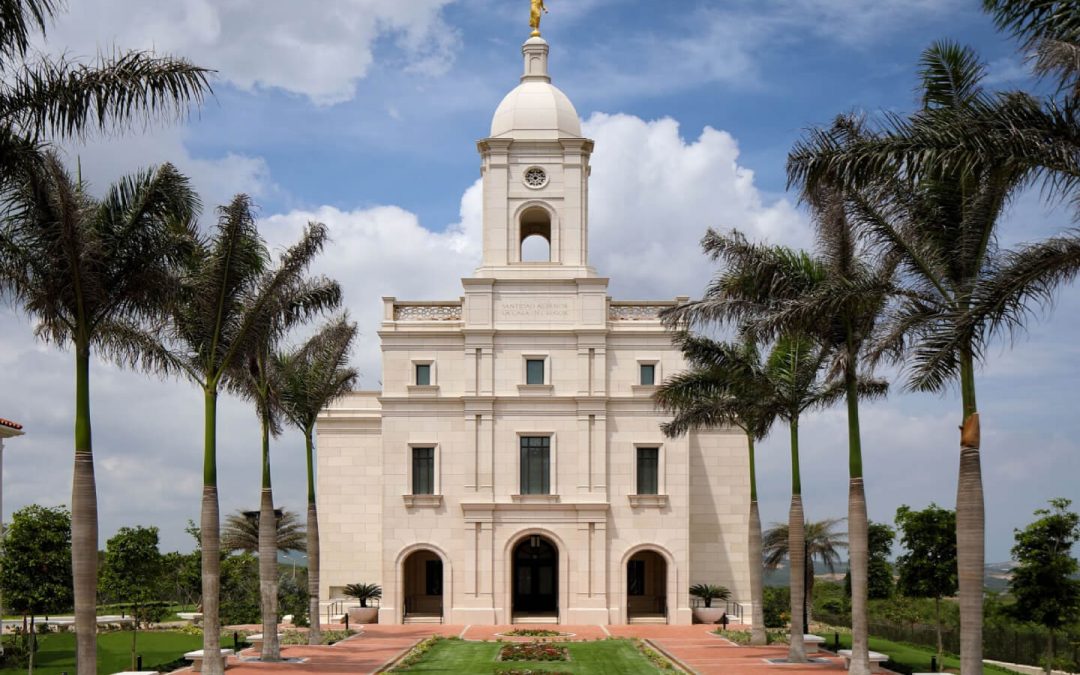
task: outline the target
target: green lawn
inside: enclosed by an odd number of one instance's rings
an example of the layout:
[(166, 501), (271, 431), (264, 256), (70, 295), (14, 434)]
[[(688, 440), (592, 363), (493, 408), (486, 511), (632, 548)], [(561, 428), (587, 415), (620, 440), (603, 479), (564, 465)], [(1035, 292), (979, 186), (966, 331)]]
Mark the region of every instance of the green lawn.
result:
[[(888, 655), (891, 661), (907, 666), (914, 672), (929, 672), (930, 660), (937, 653), (932, 649), (906, 643), (896, 642), (871, 636), (869, 640), (870, 650)], [(959, 672), (960, 660), (946, 653), (944, 657), (944, 663), (939, 665), (939, 670), (943, 671), (947, 669)], [(841, 649), (851, 649), (851, 634), (840, 634)], [(984, 671), (988, 672), (1014, 675), (1012, 671), (1007, 670), (984, 664)], [(829, 636), (827, 644), (831, 647), (833, 643), (833, 638)]]
[[(182, 656), (185, 652), (201, 648), (202, 636), (171, 632), (138, 632), (137, 653), (142, 655), (144, 668), (174, 660)], [(41, 635), (35, 661), (35, 671), (45, 674), (54, 675), (64, 672), (75, 675), (75, 639), (72, 633)], [(131, 631), (102, 633), (98, 637), (98, 675), (106, 675), (130, 669)], [(0, 670), (0, 675), (20, 675), (26, 672), (25, 668)]]
[(584, 675), (623, 675), (627, 673), (654, 673), (661, 672), (648, 661), (629, 640), (606, 640), (576, 643), (562, 643), (569, 647), (571, 660), (567, 662), (497, 662), (496, 658), (502, 644), (493, 642), (469, 642), (453, 639), (447, 639), (436, 642), (422, 659), (409, 668), (393, 671), (408, 673), (434, 673), (477, 674), (489, 675), (516, 668), (528, 668), (538, 671), (561, 671)]

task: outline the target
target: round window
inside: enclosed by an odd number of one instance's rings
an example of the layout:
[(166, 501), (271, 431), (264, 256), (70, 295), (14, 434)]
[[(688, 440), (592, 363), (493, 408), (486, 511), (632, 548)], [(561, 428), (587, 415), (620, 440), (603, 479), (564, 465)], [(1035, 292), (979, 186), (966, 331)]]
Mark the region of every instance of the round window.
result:
[(528, 187), (536, 189), (544, 187), (548, 183), (548, 178), (544, 169), (540, 167), (531, 167), (524, 172), (524, 182)]

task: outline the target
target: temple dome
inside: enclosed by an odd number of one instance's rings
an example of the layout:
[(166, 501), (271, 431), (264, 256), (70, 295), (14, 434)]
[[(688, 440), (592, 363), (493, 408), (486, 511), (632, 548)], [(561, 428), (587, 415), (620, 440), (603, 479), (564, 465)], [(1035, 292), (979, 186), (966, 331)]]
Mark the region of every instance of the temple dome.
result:
[(490, 137), (525, 139), (551, 139), (569, 137), (581, 138), (581, 125), (579, 116), (569, 98), (559, 89), (551, 84), (547, 69), (548, 43), (540, 37), (532, 37), (524, 44), (522, 50), (525, 57), (525, 73), (520, 84), (503, 98), (493, 117)]

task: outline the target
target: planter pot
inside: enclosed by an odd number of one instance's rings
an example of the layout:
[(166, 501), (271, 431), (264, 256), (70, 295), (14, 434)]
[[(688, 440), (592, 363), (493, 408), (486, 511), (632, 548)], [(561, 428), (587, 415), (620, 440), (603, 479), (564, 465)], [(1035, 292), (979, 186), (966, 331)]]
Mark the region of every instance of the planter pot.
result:
[(719, 621), (724, 612), (724, 607), (713, 607), (707, 608), (703, 607), (693, 608), (693, 616), (698, 622), (706, 624), (714, 624)]
[(348, 610), (350, 624), (372, 624), (377, 623), (379, 607), (355, 607)]

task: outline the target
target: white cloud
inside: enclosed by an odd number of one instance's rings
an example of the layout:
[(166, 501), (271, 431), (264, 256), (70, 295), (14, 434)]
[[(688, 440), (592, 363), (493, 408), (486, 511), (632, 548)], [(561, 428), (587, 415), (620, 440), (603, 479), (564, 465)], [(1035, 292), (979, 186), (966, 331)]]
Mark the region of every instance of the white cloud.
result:
[(706, 127), (693, 142), (680, 137), (679, 123), (670, 118), (648, 122), (633, 116), (596, 113), (584, 122), (584, 133), (596, 141), (590, 184), (590, 261), (602, 275), (611, 276), (613, 292), (629, 297), (668, 297), (698, 294), (712, 269), (700, 251), (699, 241), (708, 226), (721, 230), (739, 229), (753, 238), (794, 245), (809, 244), (809, 232), (801, 216), (786, 199), (767, 203), (754, 183), (754, 172), (739, 165), (739, 144), (729, 133)]
[(93, 138), (83, 143), (69, 143), (61, 148), (71, 167), (80, 162), (84, 178), (90, 182), (92, 190), (100, 194), (117, 178), (148, 167), (170, 162), (191, 180), (193, 188), (201, 195), (205, 210), (210, 211), (216, 205), (226, 203), (234, 194), (242, 192), (257, 198), (263, 198), (281, 191), (272, 181), (268, 164), (263, 158), (230, 152), (218, 157), (195, 157), (186, 147), (184, 141), (186, 130), (178, 127), (168, 127), (119, 137), (109, 136)]
[(443, 22), (440, 10), (453, 0), (319, 0), (317, 12), (311, 4), (289, 0), (176, 0), (169, 2), (147, 2), (143, 0), (113, 0), (109, 2), (72, 2), (67, 13), (60, 16), (50, 35), (50, 44), (64, 45), (74, 55), (87, 56), (116, 47), (150, 49), (187, 57), (196, 63), (219, 71), (220, 78), (244, 90), (270, 86), (306, 96), (320, 104), (332, 104), (353, 99), (358, 81), (366, 76), (375, 59), (376, 43), (388, 35), (397, 49), (394, 55), (406, 69), (434, 75), (444, 72), (453, 61), (456, 31)]

